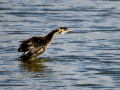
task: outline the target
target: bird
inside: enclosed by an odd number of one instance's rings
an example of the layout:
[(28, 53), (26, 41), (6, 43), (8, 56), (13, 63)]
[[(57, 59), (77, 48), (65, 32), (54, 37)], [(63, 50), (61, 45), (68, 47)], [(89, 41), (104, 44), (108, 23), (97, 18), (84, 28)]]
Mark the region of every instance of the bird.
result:
[(31, 59), (33, 60), (38, 56), (44, 53), (46, 49), (51, 43), (52, 39), (53, 39), (54, 35), (58, 33), (63, 34), (67, 32), (73, 31), (74, 30), (69, 30), (65, 27), (61, 27), (59, 28), (51, 31), (51, 32), (44, 36), (39, 36), (41, 35), (35, 36), (30, 37), (32, 38), (21, 40), (23, 41), (18, 41), (21, 43), (19, 49), (18, 47), (18, 52), (23, 52), (23, 53), (18, 59), (26, 60)]

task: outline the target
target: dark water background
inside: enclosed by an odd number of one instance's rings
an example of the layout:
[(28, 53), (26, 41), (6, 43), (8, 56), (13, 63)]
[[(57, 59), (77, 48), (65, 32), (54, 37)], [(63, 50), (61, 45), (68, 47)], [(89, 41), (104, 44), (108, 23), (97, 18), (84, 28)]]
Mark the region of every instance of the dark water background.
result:
[[(44, 90), (120, 90), (120, 0), (0, 0), (0, 90)], [(45, 53), (38, 57), (38, 59), (34, 61), (21, 61), (17, 59), (22, 53), (18, 53), (17, 50), (20, 44), (18, 41), (29, 38), (29, 37), (37, 35), (45, 35), (51, 31), (61, 26), (64, 27), (64, 26), (75, 31), (61, 35), (56, 35), (53, 40), (51, 45), (47, 49)]]

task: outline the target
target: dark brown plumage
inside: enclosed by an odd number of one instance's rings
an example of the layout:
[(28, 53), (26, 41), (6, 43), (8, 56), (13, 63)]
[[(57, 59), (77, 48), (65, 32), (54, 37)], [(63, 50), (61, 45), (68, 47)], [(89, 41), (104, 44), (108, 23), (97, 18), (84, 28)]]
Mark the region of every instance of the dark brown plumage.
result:
[(42, 54), (49, 45), (51, 42), (53, 38), (56, 33), (60, 33), (63, 34), (69, 31), (73, 31), (71, 30), (66, 29), (68, 28), (61, 27), (60, 28), (52, 31), (47, 35), (45, 36), (33, 36), (32, 38), (21, 41), (20, 42), (22, 43), (19, 48), (18, 51), (19, 52), (25, 52), (18, 58), (21, 59), (35, 59), (38, 55)]

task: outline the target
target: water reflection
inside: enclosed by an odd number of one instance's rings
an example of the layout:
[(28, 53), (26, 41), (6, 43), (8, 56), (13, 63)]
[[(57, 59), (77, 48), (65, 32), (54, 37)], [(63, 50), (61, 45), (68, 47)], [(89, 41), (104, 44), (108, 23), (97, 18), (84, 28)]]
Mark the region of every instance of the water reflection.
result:
[(51, 70), (50, 66), (45, 66), (44, 63), (47, 62), (52, 61), (44, 58), (38, 58), (34, 60), (29, 60), (23, 61), (23, 59), (19, 65), (21, 69), (24, 74), (25, 75), (30, 74), (28, 75), (37, 76), (45, 75), (50, 74), (46, 71), (48, 70)]
[[(120, 17), (120, 5), (119, 0), (68, 0), (58, 0), (35, 0), (31, 2), (31, 0), (23, 0), (25, 1), (17, 0), (1, 0), (0, 3), (0, 80), (0, 90), (9, 89), (19, 90), (23, 89), (27, 90), (29, 89), (40, 90), (38, 89), (45, 90), (77, 90), (84, 90), (89, 89), (87, 90), (95, 89), (114, 90), (112, 89), (119, 90), (120, 88)], [(33, 60), (23, 61), (14, 60), (14, 58), (18, 58), (19, 54), (17, 51), (19, 44), (19, 40), (26, 39), (33, 36), (40, 35), (46, 35), (49, 31), (62, 26), (68, 27), (74, 30), (74, 32), (66, 34), (62, 36), (58, 35), (53, 39), (52, 43), (49, 47), (44, 54), (40, 55), (43, 57), (32, 61)], [(42, 58), (50, 55), (51, 60), (47, 58)], [(61, 60), (56, 60), (59, 58)]]

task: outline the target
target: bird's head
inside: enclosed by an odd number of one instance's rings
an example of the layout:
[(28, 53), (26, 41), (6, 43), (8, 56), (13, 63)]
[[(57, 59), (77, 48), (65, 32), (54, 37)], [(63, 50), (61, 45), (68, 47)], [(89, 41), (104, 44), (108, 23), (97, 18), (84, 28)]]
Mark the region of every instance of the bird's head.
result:
[(60, 34), (63, 34), (70, 31), (74, 31), (73, 30), (69, 30), (65, 27), (61, 27), (58, 29)]

